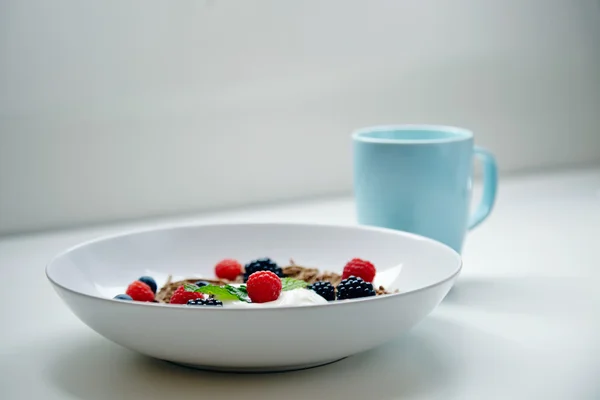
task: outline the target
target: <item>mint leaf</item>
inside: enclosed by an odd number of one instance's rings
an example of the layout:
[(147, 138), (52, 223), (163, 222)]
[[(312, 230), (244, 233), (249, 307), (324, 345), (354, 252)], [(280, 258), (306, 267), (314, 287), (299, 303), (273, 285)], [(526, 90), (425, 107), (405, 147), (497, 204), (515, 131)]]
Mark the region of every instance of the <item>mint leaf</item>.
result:
[(186, 291), (197, 292), (209, 295), (211, 295), (217, 299), (223, 301), (232, 301), (238, 300), (246, 302), (250, 302), (247, 291), (245, 286), (237, 287), (229, 285), (222, 286), (212, 285), (208, 285), (200, 287), (193, 284), (189, 284), (185, 283), (184, 287)]
[(228, 289), (229, 288), (213, 285), (207, 285), (199, 288), (195, 291), (205, 294), (212, 295), (217, 299), (222, 301), (233, 300), (243, 300), (242, 298)]
[(282, 283), (282, 291), (288, 291), (301, 288), (305, 288), (308, 284), (308, 283), (302, 280), (287, 277), (281, 279)]
[(230, 285), (225, 285), (225, 289), (232, 295), (236, 296), (239, 300), (246, 302), (250, 302), (250, 300), (247, 291), (246, 286), (235, 287)]
[(184, 283), (184, 285), (183, 285), (185, 290), (188, 291), (192, 292), (196, 292), (199, 287), (197, 285), (193, 284)]
[(231, 300), (241, 300), (237, 295), (233, 293), (229, 290), (224, 287), (213, 285), (209, 285), (198, 287), (197, 285), (185, 283), (184, 287), (186, 291), (195, 292), (211, 295), (217, 299), (222, 301)]

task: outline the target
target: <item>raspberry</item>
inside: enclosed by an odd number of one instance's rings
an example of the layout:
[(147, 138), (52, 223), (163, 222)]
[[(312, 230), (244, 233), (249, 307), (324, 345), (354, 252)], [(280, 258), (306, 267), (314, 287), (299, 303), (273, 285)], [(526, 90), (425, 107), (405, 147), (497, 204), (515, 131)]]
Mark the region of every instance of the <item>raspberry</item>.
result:
[(155, 296), (150, 287), (146, 284), (140, 281), (134, 281), (127, 287), (126, 294), (130, 296), (134, 301), (150, 302), (154, 301)]
[(337, 299), (339, 300), (360, 298), (367, 297), (376, 296), (376, 293), (371, 283), (365, 281), (359, 277), (351, 276), (350, 277), (341, 281), (337, 288)]
[(282, 283), (280, 278), (275, 273), (268, 271), (258, 271), (249, 276), (246, 287), (249, 296), (252, 302), (257, 303), (264, 303), (276, 300), (279, 298), (282, 288)]
[(372, 282), (376, 274), (376, 269), (374, 265), (368, 261), (357, 258), (354, 258), (345, 265), (343, 272), (342, 279), (346, 279), (352, 276), (358, 277), (362, 278), (365, 282)]
[(179, 286), (175, 292), (172, 295), (169, 302), (171, 304), (187, 304), (189, 300), (200, 299), (204, 298), (203, 293), (196, 292), (186, 291), (184, 286)]
[(242, 266), (237, 260), (231, 259), (225, 259), (217, 263), (215, 267), (215, 273), (217, 277), (221, 279), (225, 279), (233, 281), (242, 273)]

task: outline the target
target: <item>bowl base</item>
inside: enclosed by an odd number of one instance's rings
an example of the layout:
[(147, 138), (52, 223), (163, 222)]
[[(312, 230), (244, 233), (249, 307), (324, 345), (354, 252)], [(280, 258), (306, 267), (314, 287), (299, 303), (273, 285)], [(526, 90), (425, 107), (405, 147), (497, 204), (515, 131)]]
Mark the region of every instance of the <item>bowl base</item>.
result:
[(338, 362), (348, 357), (344, 357), (339, 359), (323, 362), (292, 366), (283, 366), (279, 367), (275, 366), (271, 367), (227, 367), (211, 366), (191, 364), (168, 361), (173, 364), (188, 368), (207, 371), (242, 374), (259, 374), (278, 373), (298, 371), (324, 366)]

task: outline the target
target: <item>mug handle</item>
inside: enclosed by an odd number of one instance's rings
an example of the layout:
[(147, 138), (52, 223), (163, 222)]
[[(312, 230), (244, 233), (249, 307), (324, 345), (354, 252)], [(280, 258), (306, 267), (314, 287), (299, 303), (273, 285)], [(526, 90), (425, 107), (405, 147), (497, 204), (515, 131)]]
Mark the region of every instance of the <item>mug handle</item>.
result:
[(488, 217), (494, 207), (497, 189), (497, 166), (494, 155), (487, 150), (478, 146), (474, 146), (474, 152), (475, 156), (480, 159), (483, 165), (483, 173), (484, 177), (483, 188), (483, 193), (481, 201), (474, 213), (470, 218), (468, 228), (470, 230), (476, 227)]

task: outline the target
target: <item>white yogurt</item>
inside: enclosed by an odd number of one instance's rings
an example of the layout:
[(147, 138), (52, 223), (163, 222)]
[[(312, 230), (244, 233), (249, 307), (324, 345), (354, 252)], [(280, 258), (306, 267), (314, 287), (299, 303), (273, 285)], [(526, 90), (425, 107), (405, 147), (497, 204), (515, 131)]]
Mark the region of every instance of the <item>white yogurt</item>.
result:
[(223, 302), (225, 307), (251, 308), (262, 307), (275, 307), (298, 306), (304, 306), (322, 304), (326, 304), (329, 302), (313, 291), (308, 289), (301, 288), (288, 291), (282, 291), (278, 299), (272, 302), (260, 303), (250, 303), (239, 301)]

